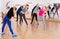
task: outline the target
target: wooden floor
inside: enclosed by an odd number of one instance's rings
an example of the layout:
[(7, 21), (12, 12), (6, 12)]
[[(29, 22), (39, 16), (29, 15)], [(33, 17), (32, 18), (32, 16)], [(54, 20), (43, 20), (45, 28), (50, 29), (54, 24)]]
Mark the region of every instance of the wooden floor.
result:
[[(46, 25), (46, 30), (44, 30), (44, 27), (42, 21), (40, 21), (39, 25), (35, 25), (35, 28), (34, 26), (35, 20), (31, 26), (30, 21), (32, 20), (27, 20), (29, 25), (28, 24), (28, 29), (27, 26), (24, 21), (21, 26), (20, 24), (16, 22), (16, 19), (12, 19), (12, 27), (14, 32), (17, 36), (17, 38), (14, 39), (18, 39), (60, 39), (60, 25), (59, 21), (55, 22), (52, 20), (53, 21), (48, 20), (50, 21), (45, 21)], [(13, 39), (15, 38), (12, 38), (12, 36), (7, 25), (6, 25), (5, 29), (4, 33), (5, 31), (5, 36), (1, 37), (3, 36), (0, 36), (0, 39)], [(3, 24), (0, 24), (0, 26), (1, 25)], [(1, 22), (1, 21), (0, 20), (0, 22)], [(1, 26), (1, 27), (2, 27), (3, 26)]]

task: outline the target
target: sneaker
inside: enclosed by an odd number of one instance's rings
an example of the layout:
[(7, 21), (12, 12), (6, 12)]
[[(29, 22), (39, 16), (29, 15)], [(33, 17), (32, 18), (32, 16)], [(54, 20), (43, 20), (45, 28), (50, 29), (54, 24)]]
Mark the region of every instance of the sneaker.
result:
[(46, 26), (44, 26), (44, 30), (46, 30)]
[(5, 34), (6, 33), (2, 33), (1, 36), (4, 36)]
[(16, 38), (18, 36), (16, 35), (12, 35), (13, 38)]

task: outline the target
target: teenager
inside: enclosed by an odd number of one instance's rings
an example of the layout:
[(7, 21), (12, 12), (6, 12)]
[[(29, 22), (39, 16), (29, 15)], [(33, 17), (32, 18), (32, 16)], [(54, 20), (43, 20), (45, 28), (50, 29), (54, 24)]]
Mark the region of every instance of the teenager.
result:
[(44, 19), (45, 7), (41, 7), (43, 8), (40, 8), (38, 15), (38, 22), (39, 22), (41, 18), (42, 20), (42, 22), (44, 26), (44, 30), (46, 30), (46, 25), (44, 21)]
[(53, 19), (55, 15), (56, 13), (59, 18), (58, 12), (59, 8), (59, 6), (58, 5), (54, 4), (51, 10), (51, 11), (53, 15)]
[(55, 12), (59, 18), (58, 9), (59, 11), (59, 6), (57, 4), (55, 8), (56, 11)]
[(33, 10), (32, 8), (31, 17), (33, 13), (33, 12), (37, 6), (38, 5), (34, 6)]
[(49, 17), (50, 19), (51, 17), (50, 16), (51, 10), (51, 6), (49, 4), (47, 8), (47, 13)]
[(2, 28), (2, 34), (0, 35), (4, 36), (5, 35), (4, 30), (6, 24), (7, 22), (8, 26), (13, 38), (17, 36), (18, 35), (15, 35), (12, 29), (11, 22), (11, 18), (14, 17), (14, 13), (15, 15), (14, 11), (16, 11), (16, 8), (15, 7), (11, 7), (10, 9), (4, 18)]
[(51, 11), (53, 15), (53, 19), (54, 18), (56, 11), (55, 13), (56, 9), (55, 7), (56, 7), (55, 3), (51, 10)]
[(2, 24), (3, 22), (4, 16), (5, 16), (10, 8), (10, 6), (8, 5), (10, 2), (10, 1), (6, 3), (6, 8), (5, 6), (6, 11), (5, 9), (3, 13), (2, 11)]
[[(24, 7), (22, 9), (20, 19), (20, 25), (22, 21), (24, 19), (24, 20), (27, 26), (29, 24), (27, 23), (25, 14), (28, 9), (29, 9), (29, 5), (28, 4), (24, 5)], [(21, 18), (23, 17), (23, 19)]]
[(17, 15), (16, 13), (17, 17), (17, 20), (15, 21), (18, 21), (18, 14), (20, 16), (23, 6), (20, 6), (17, 11)]
[(38, 8), (38, 4), (35, 6), (34, 7), (32, 10), (32, 20), (30, 24), (32, 24), (32, 23), (34, 19), (35, 16), (37, 22), (37, 18)]

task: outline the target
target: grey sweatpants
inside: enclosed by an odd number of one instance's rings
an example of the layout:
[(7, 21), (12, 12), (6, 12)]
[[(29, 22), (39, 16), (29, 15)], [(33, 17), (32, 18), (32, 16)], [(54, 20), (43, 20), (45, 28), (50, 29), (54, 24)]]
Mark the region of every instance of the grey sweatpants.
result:
[(44, 26), (44, 29), (46, 29), (46, 25), (44, 21), (44, 16), (37, 16), (38, 21), (37, 22), (38, 24), (40, 21), (41, 19)]

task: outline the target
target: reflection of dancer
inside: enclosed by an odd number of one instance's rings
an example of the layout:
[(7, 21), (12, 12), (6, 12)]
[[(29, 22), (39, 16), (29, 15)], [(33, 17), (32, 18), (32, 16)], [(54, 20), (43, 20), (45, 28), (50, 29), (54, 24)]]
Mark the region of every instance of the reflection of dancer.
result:
[(44, 6), (42, 9), (40, 8), (38, 16), (38, 23), (41, 18), (44, 26), (44, 29), (46, 29), (46, 25), (44, 21), (44, 12), (45, 14)]
[(59, 17), (58, 13), (59, 7), (60, 6), (56, 6), (56, 12), (58, 17)]
[(2, 30), (2, 34), (0, 35), (4, 36), (5, 32), (4, 34), (4, 30), (6, 23), (7, 23), (11, 33), (12, 33), (12, 37), (16, 37), (16, 36), (13, 31), (11, 25), (11, 19), (14, 15), (14, 12), (16, 9), (12, 7), (11, 9), (10, 7), (10, 9), (4, 18), (3, 23)]
[(54, 16), (56, 13), (59, 18), (58, 9), (59, 11), (59, 6), (57, 4), (55, 7), (55, 13)]
[(55, 15), (55, 6), (53, 6), (53, 9), (52, 7), (51, 11), (53, 14), (53, 19)]

